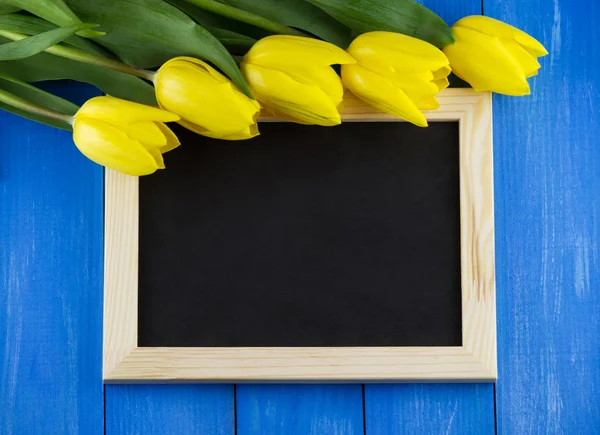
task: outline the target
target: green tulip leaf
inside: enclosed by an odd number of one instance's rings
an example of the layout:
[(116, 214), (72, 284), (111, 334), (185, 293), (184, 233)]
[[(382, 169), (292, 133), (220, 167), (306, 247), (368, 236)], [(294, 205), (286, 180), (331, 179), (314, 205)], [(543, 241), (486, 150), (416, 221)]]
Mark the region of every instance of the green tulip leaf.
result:
[(4, 103), (0, 101), (0, 109), (7, 111), (21, 117), (25, 118), (44, 124), (57, 128), (68, 131), (72, 131), (72, 127), (71, 125), (58, 120), (31, 113), (14, 107)]
[[(8, 14), (4, 15), (0, 15), (0, 29), (13, 32), (29, 35), (35, 35), (55, 29), (57, 29), (57, 26), (47, 21), (33, 16), (17, 14)], [(62, 42), (79, 48), (87, 52), (111, 58), (115, 58), (111, 53), (91, 40), (74, 35), (72, 35)]]
[(244, 53), (253, 45), (257, 42), (256, 39), (225, 29), (208, 27), (206, 28), (226, 47), (231, 51), (244, 51)]
[(268, 32), (263, 29), (210, 12), (193, 5), (186, 0), (165, 0), (186, 14), (196, 22), (208, 30), (222, 42), (221, 38), (212, 31), (216, 29), (228, 30), (251, 38), (255, 41), (272, 34), (272, 32)]
[[(71, 116), (75, 114), (80, 107), (66, 100), (28, 84), (9, 76), (0, 73), (0, 89), (24, 99), (30, 102)], [(71, 125), (62, 121), (37, 114), (33, 114), (29, 112), (12, 106), (0, 101), (0, 108), (23, 117), (55, 127), (67, 130), (72, 130)]]
[(162, 0), (68, 0), (68, 4), (81, 19), (100, 24), (107, 33), (104, 37), (96, 40), (113, 52), (126, 63), (138, 68), (150, 68), (159, 66), (173, 57), (186, 55), (201, 58), (213, 63), (225, 73), (247, 96), (252, 95), (235, 62), (224, 46), (209, 31), (197, 24), (183, 12)]
[[(52, 46), (62, 41), (76, 32), (85, 28), (92, 27), (83, 23), (66, 27), (61, 27), (23, 39), (7, 43), (0, 45), (0, 61), (21, 59), (35, 55)], [(0, 36), (6, 36), (5, 31), (0, 24)]]
[(350, 29), (326, 13), (322, 10), (303, 0), (217, 0), (223, 3), (244, 10), (251, 12), (282, 24), (306, 31), (326, 41), (330, 42), (343, 48), (347, 48), (351, 41)]
[(230, 5), (220, 0), (185, 0), (188, 2), (212, 13), (237, 21), (251, 25), (272, 33), (288, 35), (305, 36), (305, 34), (293, 28), (246, 10), (241, 9)]
[[(62, 27), (83, 23), (65, 3), (63, 0), (2, 0), (3, 5), (12, 6), (16, 8), (25, 10), (50, 22)], [(79, 32), (80, 36), (93, 38), (105, 35), (101, 32), (86, 29)]]
[(440, 17), (424, 6), (412, 0), (305, 0), (318, 7), (356, 32), (363, 33), (373, 31), (388, 31), (400, 33), (424, 40), (440, 48), (453, 43), (454, 39), (449, 27)]
[(0, 15), (10, 14), (21, 10), (21, 8), (10, 5), (4, 4), (0, 4)]
[(150, 105), (157, 105), (153, 86), (141, 79), (127, 74), (92, 65), (80, 63), (76, 61), (44, 53), (41, 53), (25, 59), (0, 62), (0, 72), (15, 78), (29, 83), (53, 80), (69, 79), (94, 85), (105, 93), (116, 97)]

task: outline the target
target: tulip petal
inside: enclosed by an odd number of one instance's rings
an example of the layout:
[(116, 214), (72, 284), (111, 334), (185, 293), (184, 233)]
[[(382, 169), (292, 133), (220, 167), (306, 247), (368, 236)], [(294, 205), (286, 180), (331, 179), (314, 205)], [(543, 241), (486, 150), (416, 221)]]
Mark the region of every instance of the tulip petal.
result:
[(440, 106), (439, 102), (438, 101), (435, 97), (431, 97), (423, 100), (418, 103), (417, 106), (420, 110), (437, 110)]
[(139, 142), (130, 138), (122, 131), (110, 124), (101, 120), (89, 118), (84, 116), (79, 116), (75, 118), (73, 138), (78, 149), (88, 158), (99, 164), (129, 175), (138, 176), (151, 174), (158, 169), (156, 160)]
[(448, 66), (449, 62), (443, 52), (433, 45), (419, 39), (398, 33), (379, 31), (363, 33), (353, 41), (347, 51), (363, 66), (369, 68), (373, 66), (389, 69), (395, 71), (434, 71)]
[(443, 87), (447, 81), (447, 79), (434, 80), (434, 76), (432, 72), (428, 71), (418, 72), (397, 72), (393, 73), (377, 70), (368, 67), (366, 68), (376, 73), (393, 83), (394, 86), (400, 89), (415, 103), (424, 99), (435, 96)]
[(261, 107), (258, 102), (247, 97), (238, 90), (229, 80), (222, 81), (219, 73), (209, 66), (197, 59), (193, 62), (181, 61), (180, 57), (178, 62), (167, 63), (160, 69), (155, 82), (157, 99), (160, 106), (179, 115), (185, 121), (185, 125), (195, 125), (193, 131), (211, 132), (219, 136), (228, 136), (243, 130), (255, 123)]
[(513, 40), (501, 39), (501, 42), (507, 50), (517, 62), (521, 67), (526, 77), (530, 77), (536, 75), (541, 66), (538, 61), (536, 57), (532, 55), (519, 44)]
[(401, 87), (408, 86), (412, 86), (416, 83), (428, 84), (435, 78), (432, 72), (427, 70), (419, 71), (395, 71), (376, 68), (372, 65), (366, 65), (360, 64), (361, 66), (374, 72), (394, 82), (396, 86)]
[(410, 98), (399, 88), (382, 76), (359, 65), (344, 65), (342, 68), (342, 77), (346, 85), (356, 96), (374, 107), (408, 121), (418, 126), (424, 127), (427, 126), (427, 120)]
[(212, 67), (207, 63), (201, 60), (192, 57), (184, 56), (180, 56), (172, 59), (163, 64), (160, 69), (167, 68), (191, 68), (200, 67), (201, 70), (204, 71), (217, 81), (224, 83), (230, 83), (230, 80), (225, 76)]
[(349, 64), (357, 62), (352, 56), (342, 49), (330, 43), (313, 38), (283, 35), (271, 35), (256, 42), (244, 58), (243, 62), (278, 69), (285, 66), (306, 66), (309, 68), (315, 66), (327, 66), (335, 64)]
[(476, 91), (491, 91), (508, 95), (520, 96), (529, 94), (531, 90), (521, 67), (508, 51), (498, 38), (489, 36), (477, 31), (461, 27), (452, 28), (456, 43), (447, 46), (443, 49), (450, 61), (453, 72), (459, 77), (468, 82)]
[(165, 124), (160, 122), (156, 122), (157, 127), (161, 130), (167, 141), (166, 145), (160, 148), (160, 152), (163, 154), (176, 148), (180, 145), (180, 141), (170, 128), (165, 125)]
[(125, 132), (130, 138), (139, 141), (146, 149), (159, 148), (167, 144), (167, 140), (165, 136), (159, 128), (154, 122), (137, 122), (117, 127), (121, 130)]
[(179, 116), (173, 113), (157, 108), (109, 96), (100, 96), (89, 99), (76, 114), (103, 120), (112, 124), (119, 125), (124, 125), (140, 121), (153, 121), (170, 122), (179, 120)]
[(194, 122), (183, 120), (182, 120), (177, 123), (189, 130), (201, 135), (206, 135), (210, 132), (209, 131), (201, 126), (193, 123)]
[(442, 78), (444, 79), (434, 80), (433, 82), (437, 87), (439, 92), (449, 87), (450, 83), (448, 79), (446, 78)]
[(211, 134), (210, 132), (204, 135), (217, 139), (224, 140), (246, 140), (257, 136), (260, 134), (258, 128), (256, 124), (255, 124), (239, 132), (230, 135), (224, 136), (219, 136)]
[(272, 99), (269, 101), (265, 101), (263, 104), (264, 109), (276, 117), (285, 121), (306, 125), (334, 126), (341, 124), (341, 117), (336, 105), (336, 111), (337, 115), (333, 113), (328, 117), (322, 117), (306, 108), (301, 105), (295, 105), (288, 101), (279, 101)]
[(337, 108), (339, 101), (333, 102), (327, 93), (318, 86), (314, 84), (300, 82), (280, 71), (244, 62), (241, 65), (241, 70), (253, 93), (265, 108), (277, 116), (285, 116), (298, 122), (326, 126), (337, 125), (341, 123), (341, 118)]
[(439, 91), (438, 86), (433, 82), (414, 82), (412, 83), (406, 84), (403, 86), (396, 86), (400, 89), (415, 103), (428, 98), (434, 97)]
[(321, 67), (309, 68), (300, 67), (283, 71), (280, 69), (275, 69), (286, 74), (293, 79), (301, 83), (317, 86), (330, 97), (330, 98), (335, 106), (342, 102), (344, 89), (342, 82), (339, 76), (331, 66), (325, 66)]
[(437, 70), (433, 71), (433, 78), (436, 80), (440, 79), (447, 78), (451, 72), (452, 71), (449, 65), (447, 65)]
[(501, 21), (489, 17), (478, 15), (473, 15), (461, 19), (454, 25), (452, 30), (454, 31), (454, 27), (462, 27), (472, 29), (488, 35), (513, 40), (521, 45), (531, 54), (537, 57), (548, 55), (546, 48), (537, 40), (528, 34), (515, 27)]
[(160, 169), (165, 169), (164, 159), (163, 159), (161, 151), (155, 148), (153, 149), (148, 150), (149, 153), (154, 159), (159, 170)]
[(188, 121), (183, 121), (183, 120), (178, 123), (187, 129), (196, 133), (204, 136), (216, 139), (227, 140), (245, 140), (250, 139), (259, 135), (260, 134), (256, 123), (249, 126), (239, 131), (225, 134), (207, 130), (201, 126)]
[(258, 128), (257, 124), (253, 124), (244, 130), (231, 135), (224, 138), (222, 139), (229, 140), (243, 140), (255, 137), (259, 135), (260, 134)]

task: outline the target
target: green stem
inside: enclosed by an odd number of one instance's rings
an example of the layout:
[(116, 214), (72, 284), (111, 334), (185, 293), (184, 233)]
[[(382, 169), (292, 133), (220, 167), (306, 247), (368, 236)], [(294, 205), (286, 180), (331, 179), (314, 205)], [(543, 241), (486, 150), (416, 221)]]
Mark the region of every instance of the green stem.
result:
[(306, 36), (305, 34), (290, 27), (278, 23), (256, 14), (227, 5), (214, 0), (184, 0), (189, 3), (197, 6), (203, 9), (217, 14), (223, 16), (258, 27), (273, 33), (279, 34), (301, 36)]
[[(114, 70), (152, 81), (155, 75), (155, 72), (135, 68), (118, 61), (101, 56), (93, 54), (71, 47), (60, 45), (55, 45), (43, 50), (46, 52), (61, 57), (84, 63), (102, 67)], [(16, 41), (29, 37), (23, 34), (4, 30), (0, 30), (0, 36)]]
[(0, 89), (0, 101), (18, 109), (20, 109), (29, 113), (60, 121), (72, 125), (73, 121), (73, 117), (31, 102), (13, 94)]

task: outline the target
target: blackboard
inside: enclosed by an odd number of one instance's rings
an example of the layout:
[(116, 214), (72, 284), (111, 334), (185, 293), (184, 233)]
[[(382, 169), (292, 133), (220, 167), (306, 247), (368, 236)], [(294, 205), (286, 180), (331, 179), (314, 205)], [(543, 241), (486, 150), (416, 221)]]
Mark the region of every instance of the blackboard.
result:
[(281, 123), (261, 123), (261, 136), (249, 141), (225, 142), (201, 137), (182, 129), (176, 131), (184, 145), (165, 155), (167, 169), (139, 180), (138, 346), (145, 347), (462, 346), (459, 172), (459, 122), (434, 122), (426, 129), (399, 122), (362, 122), (327, 128)]
[(108, 382), (280, 382), (494, 381), (497, 377), (494, 191), (491, 94), (467, 89), (446, 89), (438, 95), (440, 109), (424, 113), (430, 126), (420, 130), (349, 96), (345, 101), (342, 126), (327, 128), (294, 125), (260, 114), (261, 137), (242, 142), (215, 141), (178, 129), (182, 145), (166, 155), (167, 169), (147, 177), (133, 177), (105, 169), (103, 381)]

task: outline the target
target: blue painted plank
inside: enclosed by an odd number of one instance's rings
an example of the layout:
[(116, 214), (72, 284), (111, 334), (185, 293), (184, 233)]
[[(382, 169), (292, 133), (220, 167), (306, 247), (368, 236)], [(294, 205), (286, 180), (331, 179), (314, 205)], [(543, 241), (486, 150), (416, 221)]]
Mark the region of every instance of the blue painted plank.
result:
[[(366, 430), (367, 435), (391, 434), (486, 434), (494, 432), (494, 394), (493, 385), (451, 385), (416, 384), (412, 385), (365, 385), (365, 408)], [(482, 13), (482, 5), (480, 0), (447, 1), (443, 0), (426, 0), (421, 2), (438, 14), (451, 25), (463, 16)]]
[(498, 430), (503, 434), (563, 433), (568, 434), (599, 434), (600, 429), (600, 264), (598, 253), (600, 238), (600, 92), (600, 58), (595, 41), (600, 38), (600, 5), (597, 1), (579, 2), (536, 0), (485, 0), (485, 14), (516, 25), (540, 39), (551, 53), (541, 60), (540, 76), (533, 80), (532, 96), (523, 99), (495, 97), (496, 219), (497, 251), (499, 381), (497, 388)]
[(235, 431), (233, 397), (233, 385), (106, 385), (106, 435), (190, 435), (194, 434), (211, 435), (233, 435)]
[[(70, 134), (26, 120), (4, 112), (0, 113), (0, 432), (12, 434), (103, 434), (103, 389), (101, 381), (102, 268), (103, 201), (102, 169), (84, 158), (73, 144)], [(53, 89), (63, 91), (80, 101), (96, 93), (91, 87), (54, 85)]]
[(482, 13), (482, 0), (455, 0), (451, 1), (445, 0), (417, 0), (417, 1), (430, 9), (437, 14), (451, 26), (457, 21), (462, 18), (469, 15), (478, 15)]
[(411, 384), (403, 385), (372, 385), (366, 390), (365, 401), (368, 405), (366, 409), (366, 435), (421, 434), (442, 434), (480, 435), (494, 433), (495, 427), (493, 408), (490, 407), (489, 399), (493, 396), (493, 385), (489, 384)]
[(363, 393), (361, 385), (238, 385), (236, 406), (237, 412), (237, 435), (286, 434), (284, 435), (351, 435), (364, 433), (363, 410)]

